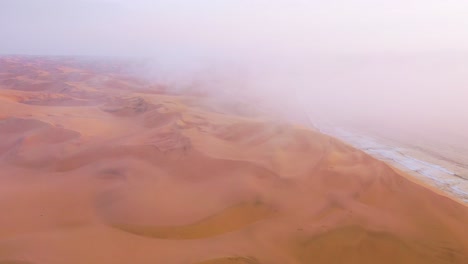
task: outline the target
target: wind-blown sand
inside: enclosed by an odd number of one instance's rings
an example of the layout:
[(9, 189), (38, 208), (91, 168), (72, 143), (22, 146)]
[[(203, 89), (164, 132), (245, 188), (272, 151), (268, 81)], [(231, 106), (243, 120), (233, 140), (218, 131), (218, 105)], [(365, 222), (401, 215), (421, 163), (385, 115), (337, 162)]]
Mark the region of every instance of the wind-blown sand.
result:
[(241, 105), (214, 103), (200, 95), (172, 93), (163, 88), (116, 72), (93, 68), (69, 59), (5, 57), (0, 59), (0, 218), (0, 263), (69, 264), (96, 263), (190, 263), (196, 264), (273, 263), (425, 263), (468, 263), (468, 208), (436, 191), (415, 183), (410, 177), (363, 152), (321, 133), (276, 121), (261, 114), (244, 114)]

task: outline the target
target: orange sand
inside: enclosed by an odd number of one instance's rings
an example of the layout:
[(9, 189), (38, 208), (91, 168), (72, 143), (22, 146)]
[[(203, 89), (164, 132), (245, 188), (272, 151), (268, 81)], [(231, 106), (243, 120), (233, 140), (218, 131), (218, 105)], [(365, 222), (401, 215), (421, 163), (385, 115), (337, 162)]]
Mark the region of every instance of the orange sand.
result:
[(195, 95), (186, 95), (150, 90), (151, 84), (125, 75), (92, 68), (69, 59), (2, 57), (0, 61), (0, 204), (0, 263), (68, 264), (137, 263), (224, 264), (247, 263), (253, 264), (316, 263), (392, 263), (424, 264), (433, 263), (468, 263), (468, 208), (426, 187), (420, 185), (383, 163), (328, 136), (300, 127), (285, 124), (257, 114), (245, 115), (238, 106), (218, 104)]

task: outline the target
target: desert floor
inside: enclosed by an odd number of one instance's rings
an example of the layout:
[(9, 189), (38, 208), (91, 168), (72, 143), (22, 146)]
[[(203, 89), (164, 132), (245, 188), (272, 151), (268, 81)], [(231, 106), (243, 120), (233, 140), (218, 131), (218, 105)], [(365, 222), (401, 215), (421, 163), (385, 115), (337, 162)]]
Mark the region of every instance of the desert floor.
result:
[(306, 127), (287, 123), (250, 110), (244, 104), (210, 99), (204, 94), (173, 92), (165, 87), (122, 74), (119, 67), (97, 66), (67, 58), (1, 57), (0, 62), (0, 234), (0, 264), (178, 263), (183, 264), (282, 263), (390, 263), (424, 264), (433, 263), (468, 263), (468, 207), (434, 188), (419, 183), (411, 176), (339, 140)]

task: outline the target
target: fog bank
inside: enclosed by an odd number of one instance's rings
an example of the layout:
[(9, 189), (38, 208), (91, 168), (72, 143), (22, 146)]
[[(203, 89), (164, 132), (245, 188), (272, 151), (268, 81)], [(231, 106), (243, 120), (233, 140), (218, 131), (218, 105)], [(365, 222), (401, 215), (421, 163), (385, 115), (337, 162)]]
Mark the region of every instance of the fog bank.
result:
[(195, 82), (208, 86), (213, 93), (234, 95), (249, 94), (259, 97), (285, 111), (295, 112), (304, 108), (317, 114), (320, 118), (333, 119), (339, 122), (414, 124), (421, 123), (454, 131), (468, 124), (467, 88), (468, 59), (467, 2), (459, 0), (372, 1), (368, 0), (335, 1), (206, 1), (162, 0), (158, 1), (94, 0), (67, 1), (47, 0), (1, 0), (0, 5), (0, 54), (91, 56), (111, 56), (144, 59), (146, 64), (140, 71), (142, 76), (166, 82), (177, 89)]

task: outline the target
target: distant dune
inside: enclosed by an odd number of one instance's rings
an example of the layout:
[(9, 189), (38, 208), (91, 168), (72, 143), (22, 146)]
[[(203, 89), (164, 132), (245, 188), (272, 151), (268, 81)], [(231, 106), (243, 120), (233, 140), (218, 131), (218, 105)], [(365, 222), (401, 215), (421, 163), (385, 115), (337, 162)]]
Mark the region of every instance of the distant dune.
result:
[(372, 264), (377, 263), (389, 264), (468, 263), (468, 207), (418, 183), (407, 175), (376, 159), (334, 138), (301, 126), (286, 123), (244, 106), (242, 102), (220, 103), (201, 94), (174, 92), (159, 84), (154, 84), (126, 74), (121, 69), (102, 64), (97, 68), (71, 58), (1, 57), (0, 62), (0, 209), (0, 263), (60, 264), (107, 263), (247, 264), (322, 263)]

